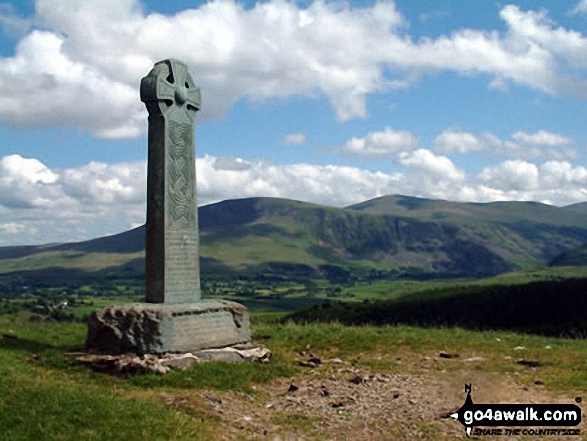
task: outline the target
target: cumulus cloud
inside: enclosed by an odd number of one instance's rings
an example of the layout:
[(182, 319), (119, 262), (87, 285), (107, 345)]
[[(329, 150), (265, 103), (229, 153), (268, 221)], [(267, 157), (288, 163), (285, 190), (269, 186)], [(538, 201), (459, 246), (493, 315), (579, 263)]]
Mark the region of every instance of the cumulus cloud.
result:
[(19, 16), (16, 12), (14, 6), (8, 3), (0, 3), (0, 25), (3, 29), (5, 34), (19, 37), (25, 34), (32, 27), (33, 21), (32, 19)]
[(537, 189), (538, 185), (539, 171), (536, 165), (520, 160), (509, 160), (496, 167), (486, 168), (480, 173), (480, 180), (486, 184), (490, 184), (498, 189), (505, 190), (524, 191)]
[(550, 147), (569, 145), (573, 143), (572, 139), (565, 137), (561, 135), (543, 130), (539, 130), (538, 132), (532, 134), (522, 131), (518, 131), (512, 134), (512, 138), (518, 142), (529, 145), (535, 145), (552, 146)]
[(435, 151), (442, 154), (459, 153), (466, 153), (488, 149), (499, 154), (520, 159), (530, 159), (542, 157), (549, 157), (555, 159), (569, 159), (577, 156), (577, 151), (571, 147), (576, 141), (560, 134), (542, 130), (532, 133), (521, 131), (514, 132), (509, 139), (502, 139), (491, 133), (485, 133), (479, 136), (472, 133), (449, 128), (436, 137), (434, 141)]
[(289, 134), (283, 137), (282, 142), (283, 144), (290, 145), (300, 145), (305, 143), (306, 141), (306, 135), (303, 133), (292, 133), (294, 134)]
[(587, 13), (587, 0), (581, 0), (573, 9), (570, 14)]
[(0, 121), (18, 126), (41, 127), (72, 126), (92, 132), (95, 136), (116, 138), (137, 136), (146, 129), (144, 106), (137, 100), (139, 82), (157, 60), (169, 57), (185, 60), (203, 93), (202, 118), (218, 118), (242, 96), (256, 100), (296, 95), (327, 96), (340, 120), (367, 116), (366, 95), (408, 86), (424, 74), (447, 70), (466, 75), (478, 74), (489, 75), (490, 86), (505, 89), (511, 84), (519, 84), (551, 94), (569, 94), (583, 98), (587, 97), (587, 86), (582, 69), (587, 67), (587, 39), (579, 32), (558, 27), (544, 11), (522, 11), (517, 6), (507, 5), (499, 13), (507, 28), (504, 32), (461, 29), (449, 35), (413, 41), (406, 33), (405, 21), (392, 2), (377, 2), (371, 6), (356, 8), (347, 3), (316, 1), (306, 7), (278, 0), (257, 3), (249, 8), (232, 0), (215, 1), (172, 15), (144, 12), (137, 0), (74, 1), (70, 0), (37, 0), (35, 21), (40, 25), (21, 39), (14, 56), (0, 58)]
[(24, 225), (17, 223), (11, 222), (13, 223), (8, 223), (0, 224), (0, 230), (1, 230), (6, 234), (11, 234), (9, 235), (21, 233), (25, 228)]
[[(248, 160), (240, 158), (205, 156), (196, 160), (198, 201), (202, 205), (229, 199), (264, 196), (286, 198), (334, 206), (346, 206), (383, 195), (400, 194), (459, 201), (531, 200), (561, 205), (587, 201), (587, 168), (573, 165), (566, 161), (553, 160), (538, 164), (522, 160), (507, 160), (501, 164), (483, 169), (477, 176), (467, 174), (452, 163), (450, 159), (425, 149), (418, 150), (399, 153), (396, 160), (401, 170), (393, 173), (338, 165), (295, 164), (279, 165), (260, 160)], [(145, 222), (146, 170), (144, 162), (108, 164), (94, 162), (74, 168), (53, 170), (35, 159), (12, 155), (0, 159), (0, 244), (34, 244), (87, 239), (132, 228)]]
[(426, 149), (419, 149), (413, 152), (404, 152), (399, 155), (398, 162), (402, 165), (408, 167), (409, 171), (405, 175), (406, 180), (409, 180), (410, 184), (409, 194), (442, 199), (455, 199), (460, 200), (463, 196), (462, 192), (466, 178), (466, 174), (455, 166), (450, 159), (444, 156), (438, 156)]
[(418, 139), (412, 135), (409, 131), (396, 131), (388, 127), (385, 130), (377, 132), (370, 132), (363, 138), (355, 137), (345, 143), (342, 149), (344, 152), (369, 156), (380, 156), (414, 149), (419, 143)]
[(459, 131), (455, 129), (447, 129), (437, 136), (434, 142), (435, 149), (437, 152), (446, 154), (454, 152), (463, 153), (482, 150), (486, 147), (485, 143), (479, 138), (471, 133)]

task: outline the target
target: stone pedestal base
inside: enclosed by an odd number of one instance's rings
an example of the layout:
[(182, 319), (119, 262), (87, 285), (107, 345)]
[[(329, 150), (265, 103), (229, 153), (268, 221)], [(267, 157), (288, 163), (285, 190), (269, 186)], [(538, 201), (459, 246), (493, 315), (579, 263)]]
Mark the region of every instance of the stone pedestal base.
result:
[(111, 354), (134, 353), (140, 354), (183, 353), (213, 348), (219, 348), (251, 342), (248, 312), (243, 305), (234, 302), (222, 301), (204, 301), (186, 304), (164, 304), (144, 303), (114, 306), (95, 311), (90, 318), (86, 346), (90, 351)]

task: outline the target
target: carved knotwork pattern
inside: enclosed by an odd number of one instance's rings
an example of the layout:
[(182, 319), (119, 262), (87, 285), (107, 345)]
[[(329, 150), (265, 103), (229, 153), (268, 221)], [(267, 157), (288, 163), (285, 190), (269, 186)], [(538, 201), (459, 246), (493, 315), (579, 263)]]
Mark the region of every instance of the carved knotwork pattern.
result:
[(169, 184), (168, 188), (170, 198), (169, 202), (170, 227), (175, 228), (187, 227), (195, 221), (192, 211), (193, 203), (193, 195), (192, 188), (194, 177), (191, 172), (193, 169), (189, 163), (191, 160), (190, 150), (192, 145), (192, 124), (169, 121), (169, 130), (168, 169)]

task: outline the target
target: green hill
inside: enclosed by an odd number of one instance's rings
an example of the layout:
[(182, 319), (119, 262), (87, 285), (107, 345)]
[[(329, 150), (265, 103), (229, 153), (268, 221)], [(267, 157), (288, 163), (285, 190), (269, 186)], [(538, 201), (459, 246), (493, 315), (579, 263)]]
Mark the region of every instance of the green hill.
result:
[(562, 253), (556, 257), (551, 261), (551, 266), (587, 266), (587, 242), (581, 246), (577, 248), (566, 251)]
[[(529, 202), (460, 203), (400, 196), (387, 196), (344, 208), (336, 208), (277, 198), (253, 198), (225, 201), (199, 208), (202, 267), (203, 273), (216, 271), (231, 272), (272, 271), (276, 273), (292, 273), (312, 276), (330, 271), (334, 268), (376, 270), (401, 275), (424, 277), (463, 276), (489, 276), (517, 269), (547, 264), (562, 253), (574, 249), (587, 242), (587, 219), (580, 204), (563, 208)], [(125, 269), (141, 271), (144, 254), (144, 226), (130, 231), (85, 242), (37, 246), (0, 248), (0, 273), (57, 268), (66, 268), (87, 272)]]

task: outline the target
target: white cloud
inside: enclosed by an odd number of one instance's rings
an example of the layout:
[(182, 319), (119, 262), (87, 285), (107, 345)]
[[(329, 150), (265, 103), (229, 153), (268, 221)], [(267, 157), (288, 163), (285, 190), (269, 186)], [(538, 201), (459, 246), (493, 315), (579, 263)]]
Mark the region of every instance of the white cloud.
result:
[(571, 14), (583, 13), (587, 13), (587, 0), (580, 0), (575, 7), (571, 12)]
[(0, 25), (7, 35), (21, 36), (29, 30), (33, 24), (32, 19), (19, 16), (16, 12), (14, 6), (8, 3), (0, 3)]
[(39, 161), (35, 159), (25, 159), (18, 155), (12, 155), (4, 157), (0, 161), (0, 204), (9, 207), (32, 207), (45, 205), (57, 196), (52, 185), (58, 178), (58, 174), (50, 170), (43, 164)]
[(484, 169), (480, 175), (480, 180), (487, 185), (490, 184), (495, 188), (506, 191), (510, 190), (519, 191), (535, 190), (538, 186), (539, 182), (539, 171), (537, 165), (520, 160), (509, 160), (496, 167), (489, 167)]
[(300, 145), (305, 143), (306, 141), (306, 135), (303, 133), (292, 133), (294, 134), (289, 134), (283, 137), (282, 142), (283, 144), (290, 145)]
[(408, 172), (403, 175), (405, 180), (404, 187), (407, 190), (407, 194), (442, 199), (456, 199), (460, 200), (464, 195), (466, 175), (463, 171), (459, 169), (445, 156), (437, 156), (429, 150), (424, 149), (420, 149), (413, 152), (404, 152), (399, 155), (398, 162), (402, 165), (408, 167)]
[(377, 132), (371, 132), (362, 138), (354, 137), (345, 143), (342, 150), (348, 153), (359, 154), (367, 156), (380, 156), (398, 152), (412, 150), (417, 146), (419, 142), (417, 138), (407, 131), (395, 131), (388, 127), (385, 130)]
[(217, 167), (217, 158), (205, 156), (197, 160), (198, 197), (201, 205), (226, 199), (261, 196), (280, 197), (338, 206), (348, 205), (372, 197), (396, 192), (396, 187), (400, 182), (400, 174), (388, 174), (344, 166), (299, 164), (283, 165), (272, 164), (261, 160), (253, 161), (234, 159), (247, 165), (237, 170)]
[[(436, 155), (429, 150), (420, 149), (398, 154), (397, 164), (404, 169), (393, 173), (336, 165), (295, 164), (279, 165), (260, 160), (248, 160), (240, 158), (205, 156), (196, 160), (198, 203), (202, 205), (227, 199), (264, 196), (279, 197), (336, 206), (346, 206), (383, 195), (400, 194), (459, 201), (531, 200), (562, 205), (587, 201), (587, 168), (573, 165), (566, 161), (549, 161), (539, 164), (521, 160), (509, 160), (495, 166), (486, 168), (477, 176), (467, 174), (454, 165), (447, 157)], [(0, 244), (28, 244), (87, 239), (113, 232), (123, 231), (143, 223), (145, 218), (146, 182), (145, 162), (106, 164), (93, 162), (76, 168), (52, 170), (36, 159), (27, 159), (14, 155), (0, 159)], [(13, 164), (23, 164), (22, 169)]]
[(449, 128), (436, 137), (434, 141), (435, 151), (442, 154), (459, 153), (466, 153), (483, 150), (490, 149), (499, 154), (520, 159), (533, 159), (541, 157), (549, 157), (553, 159), (569, 159), (577, 156), (577, 151), (570, 146), (576, 142), (572, 139), (559, 134), (543, 130), (532, 133), (521, 131), (514, 132), (509, 139), (504, 140), (491, 133), (485, 133), (479, 136), (471, 133)]
[(519, 143), (530, 145), (555, 146), (563, 146), (572, 144), (573, 140), (558, 134), (542, 130), (537, 131), (539, 132), (529, 133), (522, 131), (518, 131), (512, 134), (512, 138)]
[(185, 60), (203, 93), (202, 118), (218, 118), (240, 98), (262, 99), (296, 95), (327, 96), (340, 120), (366, 116), (366, 95), (409, 85), (423, 74), (448, 70), (467, 75), (478, 74), (489, 75), (489, 85), (505, 90), (513, 83), (550, 93), (587, 97), (587, 85), (583, 69), (587, 67), (587, 39), (579, 32), (556, 26), (545, 12), (521, 11), (517, 6), (507, 5), (499, 13), (506, 26), (505, 32), (464, 29), (435, 39), (425, 38), (415, 42), (405, 34), (404, 20), (392, 2), (377, 2), (371, 6), (356, 9), (346, 3), (316, 1), (305, 7), (279, 0), (257, 3), (248, 9), (232, 0), (214, 1), (173, 15), (145, 14), (137, 0), (76, 1), (72, 0), (37, 0), (35, 20), (41, 28), (28, 33), (20, 42), (13, 57), (0, 58), (0, 121), (19, 126), (41, 127), (72, 126), (87, 130), (100, 137), (132, 137), (144, 132), (146, 111), (138, 98), (138, 83), (157, 60), (173, 57)]
[(0, 228), (3, 232), (3, 233), (11, 235), (20, 233), (21, 232), (25, 229), (24, 225), (17, 223), (12, 222), (14, 223), (8, 223), (0, 224)]
[(446, 154), (454, 152), (463, 153), (482, 150), (485, 148), (485, 143), (480, 139), (471, 133), (459, 131), (455, 129), (447, 129), (437, 136), (434, 142), (435, 149), (437, 152)]

